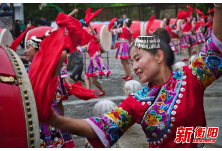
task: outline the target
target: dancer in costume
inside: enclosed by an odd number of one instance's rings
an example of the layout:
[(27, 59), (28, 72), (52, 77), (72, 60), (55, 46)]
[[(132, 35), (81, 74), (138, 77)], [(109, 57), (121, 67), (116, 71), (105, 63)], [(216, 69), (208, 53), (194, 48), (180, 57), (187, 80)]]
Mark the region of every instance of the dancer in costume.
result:
[[(33, 61), (29, 68), (29, 76), (32, 86), (36, 102), (36, 105), (38, 113), (38, 118), (40, 123), (47, 121), (52, 116), (51, 107), (59, 113), (59, 111), (55, 103), (55, 96), (58, 85), (58, 78), (62, 65), (65, 60), (66, 56), (66, 51), (64, 51), (65, 46), (65, 42), (69, 41), (70, 48), (75, 48), (79, 45), (83, 45), (88, 42), (95, 37), (90, 35), (82, 29), (81, 24), (79, 21), (68, 15), (61, 13), (56, 17), (56, 22), (59, 27), (56, 31), (54, 31), (49, 35), (44, 38), (41, 42), (41, 47), (30, 39), (29, 44), (30, 42), (34, 48), (30, 51), (29, 49), (25, 52), (28, 59), (28, 61)], [(40, 128), (41, 144), (42, 147), (74, 147), (74, 143), (72, 140), (72, 136), (69, 134), (53, 127), (40, 124)], [(69, 89), (69, 93), (71, 90), (73, 94), (77, 94), (78, 97), (89, 98), (93, 98), (95, 95), (88, 91), (80, 85), (76, 86), (72, 84), (72, 89)], [(70, 87), (64, 83), (64, 87), (65, 85), (67, 90)], [(68, 31), (69, 35), (65, 35), (66, 31)], [(30, 58), (31, 54), (34, 57)], [(37, 50), (33, 49), (36, 48)], [(87, 96), (81, 96), (86, 95)]]
[(82, 136), (87, 137), (93, 147), (111, 147), (126, 131), (130, 127), (135, 123), (141, 124), (150, 147), (168, 147), (172, 148), (177, 147), (197, 147), (198, 143), (192, 143), (194, 139), (193, 134), (188, 142), (184, 143), (184, 139), (180, 140), (176, 134), (177, 130), (183, 131), (184, 127), (188, 127), (194, 131), (199, 129), (197, 127), (206, 127), (206, 123), (203, 100), (204, 92), (206, 88), (222, 75), (222, 32), (221, 28), (222, 24), (222, 5), (218, 2), (215, 6), (215, 10), (213, 32), (211, 36), (207, 41), (199, 56), (192, 60), (190, 65), (184, 66), (182, 71), (173, 72), (170, 68), (172, 64), (168, 64), (165, 55), (172, 51), (167, 43), (165, 43), (165, 38), (157, 35), (151, 35), (138, 37), (132, 44), (130, 51), (130, 57), (133, 63), (133, 69), (143, 83), (148, 81), (148, 84), (136, 93), (130, 94), (128, 98), (124, 99), (120, 105), (100, 117), (89, 118), (84, 120), (78, 119), (72, 119), (60, 116), (53, 112), (53, 118), (47, 123), (57, 126), (71, 133)]
[(193, 30), (195, 31), (194, 39), (195, 37), (196, 44), (198, 44), (198, 49), (200, 54), (201, 48), (201, 44), (205, 42), (205, 39), (202, 32), (201, 31), (202, 25), (201, 24), (199, 15), (197, 13), (197, 18), (194, 18), (193, 26)]
[(212, 32), (213, 22), (213, 20), (210, 14), (207, 18), (206, 27), (207, 28), (205, 33), (204, 36), (206, 40), (211, 36)]
[[(40, 123), (40, 147), (47, 148), (55, 148), (62, 147), (69, 148), (73, 148), (75, 145), (72, 139), (72, 135), (61, 130), (55, 127), (44, 125), (46, 124)], [(24, 52), (26, 56), (26, 59), (28, 62), (32, 62), (33, 60), (33, 59), (38, 52), (40, 48), (40, 42), (41, 42), (43, 38), (32, 36), (30, 40), (27, 41), (26, 49)], [(57, 114), (61, 115), (56, 104), (56, 102), (58, 99), (58, 94), (56, 94), (52, 105), (53, 109), (57, 112)], [(62, 78), (60, 74), (58, 77), (58, 78), (60, 91), (59, 91), (56, 93), (63, 91), (63, 95), (66, 91), (66, 90), (62, 84)], [(29, 74), (29, 67), (27, 67), (27, 71)], [(63, 116), (64, 114), (64, 109), (62, 114)], [(64, 74), (65, 73), (62, 73), (62, 77)], [(62, 89), (60, 87), (63, 86)]]
[[(163, 21), (163, 28), (167, 30), (170, 35), (171, 31), (173, 31), (174, 28), (172, 27), (174, 27), (172, 23), (172, 25), (169, 25), (170, 21), (170, 19), (164, 18)], [(174, 42), (173, 39), (171, 39), (170, 44), (170, 46), (173, 52), (177, 52), (178, 51), (177, 47)]]
[(90, 58), (89, 66), (87, 71), (84, 76), (86, 85), (87, 88), (90, 89), (90, 82), (89, 78), (91, 78), (92, 82), (100, 91), (101, 92), (97, 95), (100, 96), (105, 95), (105, 91), (102, 87), (100, 83), (97, 81), (98, 77), (98, 76), (102, 77), (102, 75), (108, 75), (111, 73), (110, 71), (104, 62), (101, 57), (101, 49), (99, 41), (100, 41), (99, 37), (96, 31), (96, 29), (95, 31), (89, 23), (90, 31), (90, 33), (96, 37), (97, 38), (92, 40), (86, 45), (82, 46), (78, 46), (77, 49), (80, 53), (82, 53), (86, 51), (88, 51)]
[(181, 43), (180, 46), (182, 49), (184, 53), (184, 59), (180, 60), (183, 61), (188, 61), (187, 53), (186, 48), (188, 48), (189, 56), (190, 58), (191, 56), (191, 49), (194, 45), (195, 47), (196, 42), (192, 34), (192, 28), (191, 21), (192, 23), (192, 18), (191, 16), (188, 22), (186, 18), (183, 18), (182, 23), (183, 24), (179, 27), (179, 31), (178, 29), (177, 32), (182, 31)]
[(131, 42), (132, 38), (132, 32), (130, 28), (132, 21), (131, 20), (127, 18), (124, 23), (124, 24), (122, 28), (116, 28), (112, 30), (112, 28), (110, 31), (117, 35), (119, 34), (119, 43), (115, 58), (117, 59), (121, 59), (121, 63), (124, 69), (126, 76), (121, 79), (125, 79), (127, 81), (133, 79), (133, 76), (131, 75), (131, 71), (129, 63), (129, 43)]
[(62, 105), (63, 100), (68, 100), (68, 92), (64, 85), (63, 84), (63, 83), (67, 83), (70, 89), (71, 88), (72, 88), (71, 84), (69, 83), (68, 76), (67, 68), (68, 62), (68, 58), (66, 55), (66, 59), (64, 63), (63, 64), (62, 68), (60, 70), (60, 76), (58, 76), (58, 82), (59, 80), (58, 88), (57, 88), (55, 100), (57, 104), (57, 106), (62, 116), (63, 115), (64, 117), (64, 108), (63, 103)]

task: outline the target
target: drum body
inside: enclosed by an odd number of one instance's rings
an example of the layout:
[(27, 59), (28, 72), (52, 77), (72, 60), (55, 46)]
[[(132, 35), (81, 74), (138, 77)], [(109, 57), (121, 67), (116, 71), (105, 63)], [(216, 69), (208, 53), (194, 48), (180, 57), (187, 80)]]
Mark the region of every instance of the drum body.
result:
[[(48, 30), (51, 31), (55, 28), (48, 26), (39, 26), (41, 27), (37, 27), (29, 30), (26, 35), (25, 38), (25, 44), (26, 44), (27, 41), (28, 40), (33, 36), (40, 37), (44, 36), (45, 34)], [(26, 46), (27, 45), (25, 45), (25, 48), (26, 50)]]
[(1, 120), (0, 129), (0, 148), (20, 148), (35, 147), (39, 147), (40, 143), (39, 141), (40, 137), (39, 132), (39, 126), (38, 117), (35, 100), (29, 78), (26, 71), (24, 66), (18, 55), (11, 49), (3, 44), (0, 43), (0, 57), (1, 55), (0, 64), (0, 108), (0, 122)]
[(139, 21), (133, 21), (130, 27), (131, 31), (132, 29), (132, 33), (133, 41), (136, 37), (141, 36), (145, 36), (146, 33), (144, 29), (144, 23)]
[[(97, 23), (94, 23), (90, 25), (93, 27), (94, 30), (95, 28), (99, 36), (100, 40), (100, 45), (102, 52), (107, 52), (111, 49), (112, 41), (112, 36), (111, 32), (108, 31), (108, 26), (106, 25), (101, 24)], [(89, 31), (89, 27), (84, 27), (84, 28), (87, 32)]]
[(6, 29), (0, 28), (0, 43), (5, 44), (3, 45), (11, 46), (11, 45), (14, 40), (12, 35), (10, 31)]

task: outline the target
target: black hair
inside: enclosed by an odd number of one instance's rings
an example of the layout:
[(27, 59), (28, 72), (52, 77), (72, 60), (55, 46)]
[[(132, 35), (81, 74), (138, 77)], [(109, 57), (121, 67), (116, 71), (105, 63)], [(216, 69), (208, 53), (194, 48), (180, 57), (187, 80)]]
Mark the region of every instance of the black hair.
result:
[(94, 31), (97, 35), (98, 34), (97, 29), (95, 27)]
[(170, 19), (167, 19), (166, 25), (168, 26), (170, 22)]
[(130, 28), (131, 24), (132, 24), (132, 20), (128, 19), (128, 21), (126, 23), (128, 28)]
[[(163, 51), (167, 66), (172, 70), (172, 65), (173, 65), (175, 60), (175, 56), (169, 44), (171, 40), (171, 36), (170, 35), (166, 30), (162, 28), (158, 28), (153, 34), (149, 34), (145, 36), (151, 36), (158, 35), (160, 40), (160, 48), (158, 49), (159, 48), (149, 49), (143, 49), (146, 51), (152, 54), (153, 55), (155, 55), (159, 49)], [(135, 41), (133, 41), (129, 49), (130, 50), (131, 50), (135, 43)]]

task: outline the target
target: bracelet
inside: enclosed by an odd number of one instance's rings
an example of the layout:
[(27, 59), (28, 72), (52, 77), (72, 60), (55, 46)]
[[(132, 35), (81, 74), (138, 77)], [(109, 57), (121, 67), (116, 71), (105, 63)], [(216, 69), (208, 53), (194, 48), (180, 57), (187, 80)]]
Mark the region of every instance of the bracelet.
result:
[(215, 3), (214, 2), (214, 6), (220, 8), (222, 8), (222, 6), (220, 6)]

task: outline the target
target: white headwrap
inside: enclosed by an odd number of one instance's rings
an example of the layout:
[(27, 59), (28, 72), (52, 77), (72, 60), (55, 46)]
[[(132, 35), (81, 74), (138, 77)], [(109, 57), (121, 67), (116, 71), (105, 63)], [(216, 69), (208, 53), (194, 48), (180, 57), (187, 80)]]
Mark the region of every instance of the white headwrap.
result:
[(35, 36), (33, 36), (27, 41), (27, 45), (31, 45), (32, 46), (36, 49), (39, 49), (40, 45), (40, 42), (43, 41)]

